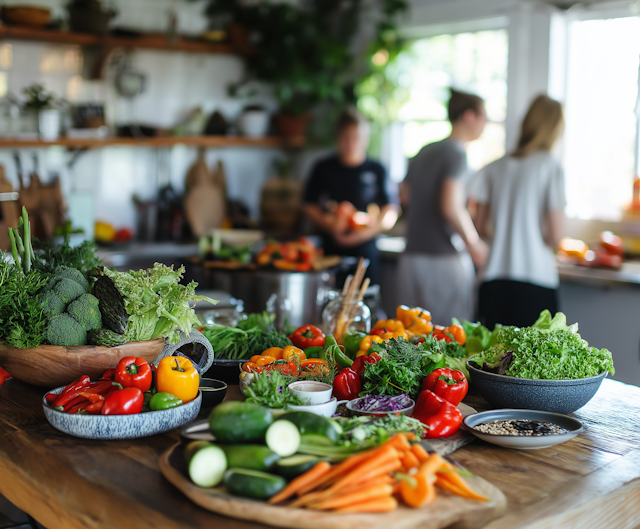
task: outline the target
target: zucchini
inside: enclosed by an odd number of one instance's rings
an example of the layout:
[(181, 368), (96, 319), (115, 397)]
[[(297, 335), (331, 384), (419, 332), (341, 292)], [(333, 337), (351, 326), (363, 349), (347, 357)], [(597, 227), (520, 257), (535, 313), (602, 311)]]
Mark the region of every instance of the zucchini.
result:
[(184, 450), (184, 457), (189, 476), (194, 483), (201, 487), (213, 487), (219, 484), (222, 480), (227, 469), (227, 459), (224, 452), (217, 446), (207, 441), (193, 441), (186, 446)]
[(286, 485), (286, 481), (283, 477), (258, 471), (243, 469), (231, 468), (225, 473), (224, 480), (224, 484), (230, 493), (240, 496), (253, 498), (261, 500), (265, 500), (273, 496), (282, 490)]
[(307, 412), (299, 411), (286, 413), (280, 416), (277, 421), (286, 420), (291, 422), (296, 425), (303, 436), (308, 434), (315, 435), (324, 436), (334, 443), (338, 441), (340, 433), (336, 427), (336, 424), (330, 419)]
[(313, 468), (320, 460), (318, 457), (310, 455), (295, 455), (290, 457), (281, 459), (276, 463), (275, 468), (276, 472), (285, 478), (289, 480), (293, 479)]
[(221, 447), (227, 458), (229, 468), (240, 468), (259, 471), (268, 471), (279, 461), (280, 457), (277, 453), (262, 445), (229, 445)]
[(291, 422), (287, 420), (278, 420), (269, 426), (265, 436), (265, 440), (268, 447), (281, 457), (287, 457), (293, 455), (299, 448), (301, 440), (301, 436), (297, 427)]
[(218, 442), (231, 444), (263, 442), (266, 431), (273, 421), (272, 415), (267, 408), (255, 404), (233, 401), (223, 403), (214, 408), (209, 418), (210, 431)]

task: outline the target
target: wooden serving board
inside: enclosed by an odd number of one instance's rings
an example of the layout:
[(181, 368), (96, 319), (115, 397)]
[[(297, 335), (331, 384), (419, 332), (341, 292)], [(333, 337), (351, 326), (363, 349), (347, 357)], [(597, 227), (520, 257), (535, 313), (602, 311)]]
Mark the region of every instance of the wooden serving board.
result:
[(181, 445), (177, 444), (162, 455), (159, 462), (160, 469), (165, 478), (198, 505), (213, 512), (235, 518), (268, 524), (277, 527), (301, 529), (419, 529), (441, 529), (455, 523), (457, 529), (475, 529), (483, 526), (493, 519), (503, 514), (506, 508), (506, 498), (500, 490), (478, 476), (467, 478), (473, 489), (490, 498), (490, 502), (480, 502), (461, 498), (440, 490), (434, 503), (421, 509), (413, 509), (402, 506), (392, 512), (381, 514), (352, 514), (348, 515), (275, 506), (263, 502), (230, 495), (223, 486), (207, 489), (195, 486), (187, 476)]

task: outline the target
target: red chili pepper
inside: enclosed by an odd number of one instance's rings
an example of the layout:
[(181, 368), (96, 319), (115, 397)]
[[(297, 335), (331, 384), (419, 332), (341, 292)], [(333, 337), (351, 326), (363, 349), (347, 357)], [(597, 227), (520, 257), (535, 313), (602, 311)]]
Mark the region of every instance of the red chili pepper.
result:
[(333, 393), (338, 400), (352, 400), (358, 397), (361, 390), (361, 382), (357, 373), (350, 368), (344, 368), (337, 377), (336, 376), (333, 382)]
[(86, 411), (90, 414), (100, 414), (103, 406), (104, 405), (104, 401), (98, 401), (87, 406)]
[(100, 379), (102, 381), (113, 381), (115, 378), (115, 369), (110, 369), (106, 371), (105, 371)]
[(143, 392), (138, 387), (128, 387), (130, 388), (119, 389), (112, 392), (107, 396), (103, 404), (101, 412), (104, 415), (115, 415), (136, 414), (142, 411), (144, 400)]
[(325, 342), (325, 334), (317, 327), (310, 325), (306, 325), (299, 328), (295, 331), (289, 337), (294, 346), (304, 350), (309, 347), (323, 346)]
[(76, 414), (84, 412), (91, 403), (89, 401), (85, 401), (80, 403), (79, 403), (65, 411), (67, 413), (72, 414)]
[(87, 399), (91, 404), (105, 400), (105, 396), (96, 393), (86, 392), (81, 392), (79, 395)]
[(376, 353), (372, 353), (369, 355), (363, 355), (356, 357), (351, 367), (360, 377), (367, 364), (375, 364), (380, 360), (380, 356)]
[(69, 401), (65, 406), (59, 406), (54, 408), (58, 410), (59, 411), (68, 412), (79, 404), (81, 404), (88, 401), (86, 398), (78, 395)]
[(139, 388), (143, 393), (150, 389), (152, 381), (152, 371), (150, 366), (144, 359), (135, 357), (126, 357), (120, 360), (115, 370), (115, 381), (120, 384), (125, 388)]
[(65, 407), (70, 401), (78, 396), (78, 392), (87, 387), (91, 384), (90, 376), (84, 375), (73, 382), (66, 387), (60, 394), (57, 399), (53, 402), (52, 407), (56, 407), (60, 406)]
[(438, 438), (450, 436), (458, 430), (462, 422), (463, 417), (461, 411), (455, 406), (429, 390), (425, 390), (420, 393), (412, 416), (426, 425), (428, 429), (423, 436), (425, 438)]
[(464, 399), (468, 391), (468, 382), (463, 372), (458, 370), (452, 370), (444, 367), (436, 369), (423, 380), (422, 387), (423, 390), (430, 390), (447, 401), (456, 406)]
[(0, 386), (2, 386), (7, 379), (14, 378), (8, 372), (1, 368), (0, 369)]
[(59, 397), (59, 395), (51, 392), (50, 392), (45, 395), (45, 397), (46, 401), (51, 404), (52, 403)]

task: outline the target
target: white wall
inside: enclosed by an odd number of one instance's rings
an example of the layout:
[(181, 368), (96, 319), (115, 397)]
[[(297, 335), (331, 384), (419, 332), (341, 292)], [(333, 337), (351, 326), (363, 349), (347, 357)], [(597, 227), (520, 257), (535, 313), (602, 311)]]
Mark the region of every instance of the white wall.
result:
[[(133, 65), (148, 75), (148, 90), (131, 104), (117, 95), (112, 87), (113, 71), (109, 71), (104, 81), (81, 80), (82, 56), (80, 49), (74, 46), (55, 46), (42, 43), (6, 42), (11, 48), (13, 63), (6, 69), (0, 62), (0, 70), (5, 72), (8, 91), (19, 95), (24, 86), (36, 82), (42, 82), (59, 96), (68, 98), (73, 102), (98, 101), (107, 104), (108, 119), (112, 122), (127, 122), (134, 119), (140, 123), (169, 128), (194, 107), (200, 106), (207, 114), (217, 109), (232, 121), (248, 101), (227, 96), (227, 85), (241, 79), (243, 74), (242, 60), (235, 56), (180, 53), (176, 52), (136, 51), (133, 55)], [(86, 228), (92, 228), (93, 221), (85, 212), (93, 210), (95, 219), (107, 220), (118, 227), (135, 225), (135, 210), (131, 199), (135, 193), (146, 200), (154, 196), (158, 179), (157, 152), (153, 149), (118, 147), (92, 150), (82, 154), (71, 170), (66, 166), (71, 154), (64, 149), (56, 147), (39, 150), (40, 172), (45, 180), (50, 173), (61, 173), (64, 190), (71, 204), (71, 215)], [(208, 149), (207, 160), (212, 166), (219, 158), (225, 163), (230, 197), (243, 199), (256, 214), (261, 185), (271, 174), (274, 159), (283, 155), (278, 149), (233, 149)], [(204, 2), (192, 3), (182, 0), (111, 0), (110, 4), (118, 8), (119, 14), (115, 24), (148, 31), (165, 31), (167, 24), (167, 13), (171, 8), (178, 13), (178, 28), (181, 33), (197, 34), (206, 27), (206, 19), (200, 15)], [(197, 155), (195, 147), (175, 146), (169, 153), (169, 178), (176, 189), (181, 191), (186, 171)], [(4, 165), (9, 179), (16, 184), (16, 172), (11, 150), (0, 150), (0, 163)], [(54, 17), (64, 15), (64, 0), (34, 0), (30, 3), (53, 7)], [(33, 149), (20, 151), (24, 169), (31, 171)], [(275, 109), (275, 102), (265, 93), (257, 99), (271, 109)]]

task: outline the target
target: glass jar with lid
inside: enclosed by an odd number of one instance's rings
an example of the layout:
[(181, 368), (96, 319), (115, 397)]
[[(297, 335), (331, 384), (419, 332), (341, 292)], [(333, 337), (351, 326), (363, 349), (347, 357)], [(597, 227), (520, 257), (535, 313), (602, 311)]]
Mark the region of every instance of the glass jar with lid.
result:
[(322, 313), (324, 332), (327, 334), (333, 334), (339, 344), (342, 342), (342, 336), (352, 331), (360, 331), (368, 333), (371, 327), (371, 312), (368, 306), (361, 300), (350, 300), (343, 308), (344, 302), (344, 297), (339, 295), (327, 304)]

